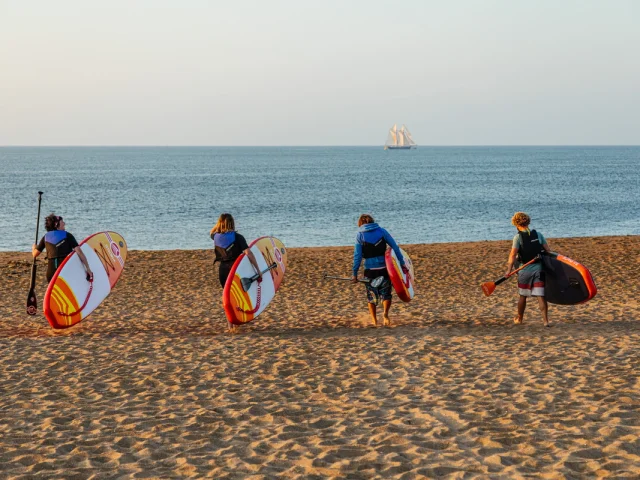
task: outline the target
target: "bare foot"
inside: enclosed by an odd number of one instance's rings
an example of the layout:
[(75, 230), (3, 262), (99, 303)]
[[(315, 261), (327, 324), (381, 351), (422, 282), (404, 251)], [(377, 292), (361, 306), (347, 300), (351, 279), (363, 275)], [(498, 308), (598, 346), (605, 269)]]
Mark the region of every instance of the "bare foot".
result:
[(548, 322), (543, 325), (546, 327), (551, 327), (554, 325), (550, 322)]
[(514, 324), (522, 324), (522, 318), (521, 318), (518, 316), (516, 316), (513, 321), (514, 321)]
[(390, 318), (388, 316), (384, 316), (383, 319), (383, 325), (386, 326), (390, 326), (391, 324)]
[(371, 322), (371, 326), (376, 327), (377, 327), (377, 319), (372, 319)]

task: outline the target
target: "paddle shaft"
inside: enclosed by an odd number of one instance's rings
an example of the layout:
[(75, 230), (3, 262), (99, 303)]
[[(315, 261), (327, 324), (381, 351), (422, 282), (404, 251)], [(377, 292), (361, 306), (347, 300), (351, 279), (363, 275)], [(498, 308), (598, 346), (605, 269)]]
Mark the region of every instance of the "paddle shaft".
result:
[[(27, 313), (31, 315), (35, 315), (37, 308), (37, 300), (35, 294), (35, 287), (37, 268), (37, 260), (34, 256), (32, 264), (31, 275), (30, 287), (27, 300)], [(41, 210), (41, 203), (43, 192), (39, 191), (38, 194), (38, 204), (37, 217), (35, 237), (35, 244), (39, 243), (38, 242), (39, 230), (39, 222)]]
[(517, 269), (502, 277), (498, 280), (494, 282), (496, 286), (500, 284), (521, 270), (540, 259), (539, 255), (536, 256), (536, 257), (523, 265)]
[(262, 271), (261, 272), (260, 274), (255, 274), (254, 276), (250, 277), (250, 280), (253, 281), (257, 280), (260, 276), (266, 273), (271, 270), (276, 268), (277, 266), (276, 262), (273, 262), (273, 263)]
[(242, 277), (241, 282), (244, 292), (248, 291), (252, 283), (260, 278), (260, 276), (276, 268), (277, 266), (276, 262), (273, 262), (272, 264), (265, 269), (259, 274), (255, 274), (254, 276), (247, 278), (243, 278)]
[[(347, 281), (352, 281), (352, 278), (346, 277), (342, 277), (327, 275), (325, 275), (324, 278), (328, 278), (333, 279)], [(368, 283), (371, 281), (368, 279), (358, 279), (358, 282), (363, 283)]]

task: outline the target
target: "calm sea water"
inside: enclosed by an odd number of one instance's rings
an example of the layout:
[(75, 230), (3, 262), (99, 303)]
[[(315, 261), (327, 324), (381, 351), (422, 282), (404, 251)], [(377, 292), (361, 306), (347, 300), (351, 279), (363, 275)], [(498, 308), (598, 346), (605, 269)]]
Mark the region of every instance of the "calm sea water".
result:
[(212, 247), (208, 233), (222, 211), (234, 214), (237, 228), (249, 240), (262, 235), (276, 235), (288, 246), (352, 245), (358, 216), (367, 211), (402, 244), (507, 239), (515, 234), (509, 218), (517, 210), (527, 211), (533, 218), (533, 225), (549, 237), (640, 234), (640, 147), (422, 147), (409, 151), (384, 151), (378, 147), (258, 147), (254, 148), (198, 147), (153, 148), (109, 147), (29, 148), (2, 147), (0, 151), (0, 251), (26, 251), (34, 241), (38, 190), (43, 190), (43, 216), (52, 211), (66, 218), (67, 227), (79, 240), (96, 231), (113, 230), (123, 234), (131, 249), (196, 249)]

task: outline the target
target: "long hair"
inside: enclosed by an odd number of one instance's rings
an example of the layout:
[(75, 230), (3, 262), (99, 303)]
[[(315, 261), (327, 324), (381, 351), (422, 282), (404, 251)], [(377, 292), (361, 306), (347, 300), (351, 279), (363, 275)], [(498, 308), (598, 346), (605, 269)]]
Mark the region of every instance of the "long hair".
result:
[(364, 214), (359, 217), (358, 223), (358, 227), (361, 227), (362, 225), (367, 224), (375, 223), (375, 222), (374, 218), (370, 215), (368, 214)]
[(231, 214), (227, 213), (222, 213), (217, 222), (212, 229), (210, 233), (212, 234), (217, 233), (225, 233), (235, 231), (235, 223), (233, 218)]
[(47, 232), (53, 231), (58, 229), (60, 222), (63, 218), (58, 216), (53, 213), (51, 213), (51, 214), (46, 217), (45, 217), (44, 221), (45, 229)]

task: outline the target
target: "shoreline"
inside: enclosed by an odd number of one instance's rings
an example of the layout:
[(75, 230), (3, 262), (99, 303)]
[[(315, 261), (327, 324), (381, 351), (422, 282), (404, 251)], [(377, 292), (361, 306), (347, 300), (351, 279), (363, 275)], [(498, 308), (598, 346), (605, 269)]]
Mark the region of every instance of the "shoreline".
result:
[[(453, 245), (468, 244), (491, 243), (497, 243), (507, 241), (512, 241), (508, 239), (500, 239), (498, 240), (477, 240), (467, 241), (445, 242), (415, 243), (406, 243), (398, 244), (402, 247), (412, 247), (432, 245)], [(561, 240), (559, 241), (570, 240), (588, 240), (618, 238), (631, 238), (636, 237), (640, 238), (640, 235), (632, 234), (612, 234), (610, 235), (584, 236), (570, 237), (545, 237), (548, 241)], [(156, 252), (160, 253), (177, 252), (190, 252), (207, 251), (212, 250), (212, 246), (205, 248), (169, 249), (128, 249), (129, 252)], [(286, 247), (294, 250), (325, 249), (332, 249), (353, 248), (352, 244), (347, 245), (306, 246)], [(12, 255), (30, 254), (30, 251), (8, 250), (0, 250), (0, 257), (4, 255)]]

